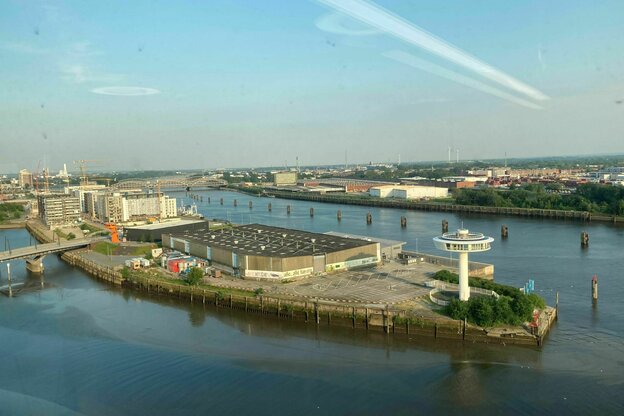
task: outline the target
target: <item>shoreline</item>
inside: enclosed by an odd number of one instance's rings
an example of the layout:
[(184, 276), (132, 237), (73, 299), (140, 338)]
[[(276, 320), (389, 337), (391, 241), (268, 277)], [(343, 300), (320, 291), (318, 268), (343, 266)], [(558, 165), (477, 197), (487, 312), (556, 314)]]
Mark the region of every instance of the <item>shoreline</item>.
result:
[[(223, 292), (232, 288), (209, 289), (164, 281), (156, 278), (135, 275), (128, 279), (124, 278), (120, 270), (83, 258), (81, 254), (85, 249), (67, 251), (61, 255), (61, 259), (74, 267), (78, 267), (92, 276), (116, 287), (132, 289), (152, 295), (176, 298), (181, 302), (200, 303), (204, 306), (235, 309), (276, 319), (285, 319), (307, 324), (338, 326), (362, 330), (380, 332), (395, 336), (404, 336), (411, 340), (411, 336), (448, 339), (464, 342), (492, 344), (532, 346), (541, 346), (553, 323), (557, 318), (557, 308), (547, 307), (542, 313), (539, 327), (536, 335), (512, 331), (500, 327), (484, 328), (440, 315), (439, 317), (418, 315), (418, 310), (405, 307), (374, 304), (366, 304), (304, 298), (300, 299), (289, 295), (268, 295), (251, 293), (247, 296)], [(42, 242), (52, 241), (40, 227), (28, 222), (25, 227), (35, 238)]]
[(299, 200), (348, 205), (403, 209), (436, 212), (443, 212), (511, 216), (530, 218), (539, 218), (559, 220), (573, 220), (583, 222), (600, 222), (611, 223), (615, 225), (624, 225), (624, 217), (580, 211), (569, 211), (548, 209), (506, 207), (498, 207), (463, 205), (412, 201), (408, 200), (359, 198), (354, 196), (278, 191), (267, 191), (263, 194), (257, 195), (240, 189), (235, 191), (254, 196), (271, 196), (282, 199)]

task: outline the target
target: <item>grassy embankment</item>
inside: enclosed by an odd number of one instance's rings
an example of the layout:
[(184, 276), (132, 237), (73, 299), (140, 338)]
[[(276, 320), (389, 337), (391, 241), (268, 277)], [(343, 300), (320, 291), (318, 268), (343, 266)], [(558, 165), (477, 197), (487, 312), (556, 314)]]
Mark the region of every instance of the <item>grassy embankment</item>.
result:
[(158, 247), (156, 244), (148, 244), (137, 246), (133, 245), (127, 246), (116, 244), (106, 241), (102, 241), (93, 245), (92, 250), (98, 253), (106, 255), (120, 255), (135, 256), (140, 257), (151, 256), (151, 250)]
[(261, 295), (264, 292), (260, 289), (256, 289), (255, 291), (250, 291), (232, 288), (226, 288), (200, 283), (193, 286), (183, 279), (177, 278), (163, 270), (156, 267), (140, 270), (132, 270), (126, 267), (122, 270), (122, 274), (125, 279), (136, 281), (147, 278), (152, 282), (152, 284), (159, 282), (192, 287), (198, 290), (205, 290), (219, 293), (221, 294), (220, 299), (223, 299), (223, 296), (230, 295), (253, 297)]

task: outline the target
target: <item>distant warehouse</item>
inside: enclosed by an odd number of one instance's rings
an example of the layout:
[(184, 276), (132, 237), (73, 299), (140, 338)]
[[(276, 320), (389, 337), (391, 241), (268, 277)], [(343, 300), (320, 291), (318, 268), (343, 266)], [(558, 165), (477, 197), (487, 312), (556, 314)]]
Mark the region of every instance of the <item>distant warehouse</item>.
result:
[(448, 189), (439, 187), (431, 186), (389, 185), (385, 185), (383, 186), (377, 186), (369, 188), (369, 194), (374, 197), (385, 198), (414, 199), (443, 198), (448, 197)]
[(163, 246), (198, 257), (208, 259), (213, 265), (233, 274), (249, 279), (270, 279), (281, 280), (306, 276), (316, 273), (331, 272), (379, 264), (381, 256), (379, 243), (257, 224), (251, 224), (217, 230), (194, 230), (176, 234), (166, 234), (162, 236)]

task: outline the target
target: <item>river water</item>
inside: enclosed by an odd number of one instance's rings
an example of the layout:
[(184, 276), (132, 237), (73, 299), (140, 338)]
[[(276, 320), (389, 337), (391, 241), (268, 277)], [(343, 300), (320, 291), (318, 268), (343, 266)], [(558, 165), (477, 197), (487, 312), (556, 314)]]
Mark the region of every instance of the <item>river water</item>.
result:
[[(610, 225), (421, 212), (258, 198), (229, 192), (205, 191), (198, 209), (209, 218), (226, 218), (239, 223), (255, 222), (320, 232), (337, 231), (407, 241), (406, 248), (435, 253), (431, 238), (440, 232), (442, 219), (448, 219), (450, 230), (461, 226), (496, 237), (491, 251), (470, 258), (495, 264), (495, 280), (519, 286), (532, 277), (537, 290), (552, 306), (558, 290), (560, 316), (542, 348), (465, 344), (425, 338), (395, 339), (382, 334), (280, 321), (228, 310), (194, 306), (107, 286), (52, 256), (45, 259), (46, 270), (43, 278), (27, 273), (21, 261), (11, 262), (13, 280), (26, 285), (13, 299), (0, 295), (0, 415), (31, 414), (150, 415), (250, 413), (260, 415), (298, 414), (333, 415), (449, 413), (459, 411), (465, 414), (502, 413), (622, 414), (624, 410), (624, 278), (624, 229)], [(29, 244), (30, 238), (24, 230), (1, 230), (0, 245), (7, 239), (12, 248)], [(600, 300), (592, 306), (590, 286), (592, 274), (598, 274)], [(581, 250), (579, 235), (584, 229), (590, 233), (590, 248)], [(500, 241), (500, 225), (509, 226), (509, 239)], [(6, 265), (0, 265), (0, 285), (6, 284)], [(400, 229), (400, 216), (407, 216), (408, 228)], [(374, 224), (366, 226), (365, 215), (371, 211)], [(337, 223), (336, 210), (343, 209), (343, 220)], [(171, 193), (181, 200), (190, 201), (183, 193)], [(314, 218), (309, 217), (309, 207), (316, 209)], [(292, 205), (291, 216), (286, 215), (286, 205)]]

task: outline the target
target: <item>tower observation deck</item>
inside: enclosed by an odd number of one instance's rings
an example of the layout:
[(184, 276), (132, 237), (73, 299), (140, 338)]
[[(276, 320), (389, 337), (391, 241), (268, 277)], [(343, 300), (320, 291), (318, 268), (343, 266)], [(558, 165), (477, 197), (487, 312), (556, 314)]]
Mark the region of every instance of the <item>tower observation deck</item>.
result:
[(468, 252), (481, 252), (490, 250), (491, 244), (495, 239), (485, 236), (481, 233), (472, 233), (465, 229), (460, 229), (455, 232), (445, 233), (441, 236), (432, 238), (436, 248), (446, 251), (459, 253), (459, 299), (466, 302), (470, 296), (468, 273)]

